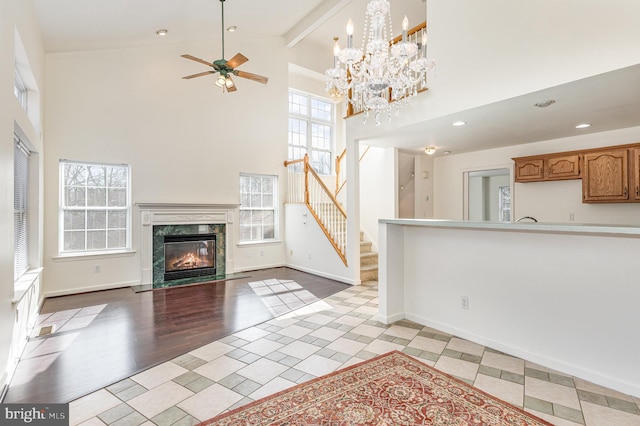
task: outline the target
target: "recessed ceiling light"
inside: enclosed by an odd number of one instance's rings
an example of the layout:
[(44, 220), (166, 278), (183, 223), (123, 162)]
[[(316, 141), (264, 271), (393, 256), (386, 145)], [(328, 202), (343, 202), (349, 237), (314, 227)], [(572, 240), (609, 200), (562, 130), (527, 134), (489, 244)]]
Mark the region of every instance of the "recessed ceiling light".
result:
[(451, 151), (447, 150), (448, 151), (443, 151), (444, 156), (445, 155), (447, 155), (451, 154)]
[(452, 123), (452, 125), (458, 127), (458, 126), (462, 126), (466, 125), (466, 122), (464, 121), (456, 121)]
[(549, 100), (547, 100), (535, 103), (534, 106), (541, 108), (544, 108), (549, 106), (555, 103), (556, 101), (551, 99)]
[(592, 125), (589, 123), (582, 123), (575, 126), (576, 129), (581, 129), (590, 127)]
[(156, 31), (156, 34), (159, 36), (163, 36), (167, 35), (168, 31), (167, 29), (160, 29)]
[(229, 26), (226, 30), (229, 32), (235, 32), (237, 30), (237, 26)]

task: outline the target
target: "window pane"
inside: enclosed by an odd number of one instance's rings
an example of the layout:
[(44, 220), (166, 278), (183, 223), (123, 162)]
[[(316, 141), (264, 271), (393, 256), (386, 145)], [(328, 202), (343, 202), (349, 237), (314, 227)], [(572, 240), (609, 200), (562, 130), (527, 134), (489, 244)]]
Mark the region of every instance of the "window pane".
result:
[(68, 187), (65, 191), (65, 205), (69, 207), (84, 207), (86, 200), (86, 192), (85, 188)]
[(307, 101), (307, 97), (293, 92), (289, 92), (289, 111), (290, 113), (307, 115), (308, 105)]
[(107, 169), (108, 181), (108, 186), (112, 188), (126, 188), (127, 184), (127, 176), (128, 172), (127, 168), (123, 167), (111, 167)]
[(106, 249), (106, 230), (100, 231), (87, 231), (87, 250), (97, 250)]
[(87, 186), (94, 187), (106, 187), (106, 168), (102, 166), (88, 166), (87, 169), (88, 176), (87, 177)]
[(98, 211), (87, 211), (87, 229), (106, 229), (106, 217), (107, 213), (106, 210), (102, 210)]
[(79, 186), (83, 187), (86, 185), (87, 177), (87, 169), (82, 165), (68, 163), (64, 165), (64, 180), (65, 186)]
[(107, 192), (105, 188), (87, 188), (87, 206), (92, 206), (101, 207), (106, 206), (106, 196)]
[(326, 125), (312, 124), (312, 147), (317, 149), (330, 150), (331, 148), (331, 127)]
[(85, 230), (85, 223), (86, 213), (83, 209), (82, 211), (64, 211), (64, 230)]
[(312, 98), (311, 101), (311, 118), (318, 119), (326, 121), (331, 121), (332, 117), (332, 109), (333, 105), (329, 102), (318, 99)]
[(240, 226), (240, 241), (249, 241), (251, 238), (251, 227), (249, 226)]
[(108, 206), (119, 207), (125, 207), (127, 203), (126, 202), (126, 189), (122, 188), (123, 189), (108, 189)]
[(112, 249), (126, 248), (126, 230), (111, 230), (107, 232), (108, 239), (108, 243), (107, 248)]
[(85, 231), (64, 231), (64, 251), (80, 251), (85, 250)]
[(118, 228), (122, 228), (122, 229), (126, 228), (126, 211), (110, 211), (107, 213), (108, 221), (108, 228), (111, 229)]

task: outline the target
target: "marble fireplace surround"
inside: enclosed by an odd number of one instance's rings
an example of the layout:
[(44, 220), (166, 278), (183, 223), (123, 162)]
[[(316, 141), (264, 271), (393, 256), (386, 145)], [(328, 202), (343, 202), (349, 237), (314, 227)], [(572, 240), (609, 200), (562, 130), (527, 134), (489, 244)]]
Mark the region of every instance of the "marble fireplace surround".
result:
[(234, 231), (233, 227), (235, 212), (238, 208), (239, 204), (191, 204), (169, 203), (136, 203), (140, 211), (141, 259), (141, 286), (153, 285), (153, 243), (154, 225), (202, 225), (225, 224), (225, 269), (228, 273), (234, 271), (233, 258)]

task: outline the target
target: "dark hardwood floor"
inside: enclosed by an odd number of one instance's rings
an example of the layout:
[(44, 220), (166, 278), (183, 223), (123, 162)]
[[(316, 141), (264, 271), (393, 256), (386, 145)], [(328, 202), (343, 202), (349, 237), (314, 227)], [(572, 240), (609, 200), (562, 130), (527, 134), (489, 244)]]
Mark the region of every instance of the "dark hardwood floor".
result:
[(32, 338), (28, 343), (3, 402), (8, 403), (65, 403), (230, 334), (269, 320), (274, 317), (248, 283), (268, 279), (293, 280), (320, 299), (347, 288), (346, 284), (287, 268), (274, 268), (249, 272), (245, 278), (136, 293), (130, 288), (117, 289), (46, 299), (40, 315), (51, 313), (41, 324), (57, 323), (62, 325), (59, 331), (47, 337)]

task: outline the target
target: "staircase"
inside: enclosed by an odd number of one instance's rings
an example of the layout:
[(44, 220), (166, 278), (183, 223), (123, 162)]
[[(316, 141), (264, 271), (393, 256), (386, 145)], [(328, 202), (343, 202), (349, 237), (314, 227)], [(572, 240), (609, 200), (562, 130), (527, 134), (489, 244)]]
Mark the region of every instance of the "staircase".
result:
[(364, 240), (364, 234), (361, 230), (360, 235), (360, 278), (362, 282), (369, 281), (378, 281), (378, 253), (373, 251), (372, 250), (372, 243)]

